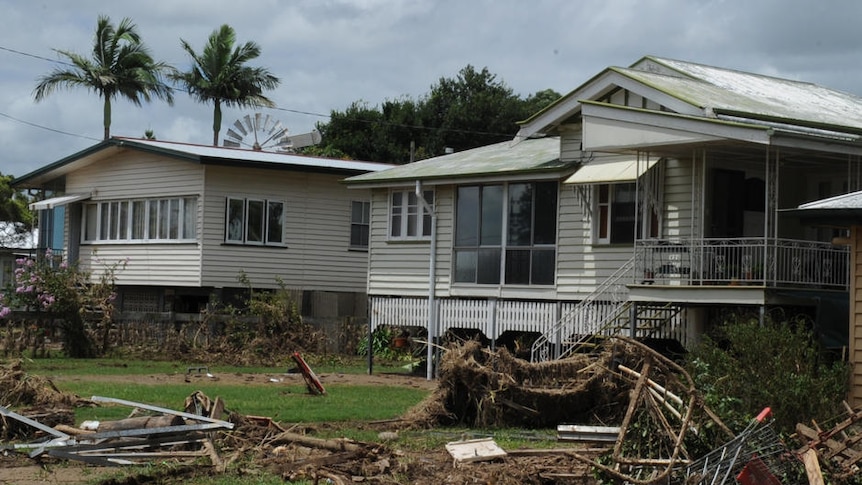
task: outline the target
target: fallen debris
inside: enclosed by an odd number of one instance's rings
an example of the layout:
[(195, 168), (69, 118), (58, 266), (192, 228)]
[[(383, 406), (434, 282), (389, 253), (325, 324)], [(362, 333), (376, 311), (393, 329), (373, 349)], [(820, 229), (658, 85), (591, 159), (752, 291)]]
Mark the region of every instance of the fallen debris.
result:
[(294, 352), (291, 356), (294, 361), (297, 365), (306, 382), (307, 387), (310, 393), (317, 395), (325, 395), (326, 393), (325, 389), (319, 379), (302, 357), (299, 352)]
[(456, 463), (471, 463), (483, 461), (488, 461), (507, 456), (507, 453), (501, 448), (497, 444), (492, 438), (479, 438), (481, 439), (466, 440), (450, 442), (445, 445), (446, 450), (450, 453)]
[[(158, 416), (135, 417), (113, 422), (91, 422), (87, 424), (90, 432), (72, 434), (50, 427), (14, 412), (4, 407), (0, 407), (0, 414), (32, 427), (46, 435), (46, 439), (25, 443), (3, 445), (0, 449), (27, 452), (32, 459), (45, 455), (105, 466), (128, 465), (148, 462), (155, 458), (197, 458), (210, 455), (215, 465), (219, 460), (205, 431), (229, 430), (235, 427), (232, 423), (202, 416), (113, 398), (94, 396), (92, 402), (122, 404), (136, 409), (163, 413)], [(188, 448), (195, 444), (200, 445), (197, 450)]]
[(814, 463), (808, 463), (812, 458), (808, 452), (813, 449), (825, 467), (833, 470), (833, 477), (839, 480), (849, 477), (859, 472), (859, 464), (862, 459), (862, 410), (854, 410), (845, 402), (846, 417), (836, 424), (829, 430), (822, 430), (815, 421), (811, 427), (799, 422), (796, 427), (796, 438), (804, 444), (796, 453), (808, 457), (806, 469), (811, 473), (815, 470)]

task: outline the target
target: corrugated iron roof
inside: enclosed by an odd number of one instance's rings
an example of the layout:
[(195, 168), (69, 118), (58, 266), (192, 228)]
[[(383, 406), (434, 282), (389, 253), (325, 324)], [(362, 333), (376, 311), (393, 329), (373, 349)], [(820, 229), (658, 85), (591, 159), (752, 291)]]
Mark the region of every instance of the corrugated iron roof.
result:
[(225, 165), (239, 167), (252, 167), (287, 170), (321, 172), (341, 174), (347, 176), (390, 168), (395, 165), (379, 163), (270, 152), (182, 143), (119, 137), (113, 137), (26, 174), (13, 180), (13, 186), (21, 188), (39, 188), (39, 186), (79, 168), (117, 154), (121, 149), (131, 149), (159, 154), (196, 163)]
[(147, 147), (157, 150), (189, 155), (202, 159), (216, 159), (239, 162), (250, 162), (289, 166), (332, 169), (350, 171), (377, 171), (389, 168), (394, 165), (380, 163), (338, 159), (292, 154), (213, 146), (140, 139), (116, 138), (121, 144), (126, 143), (132, 146)]
[(560, 141), (558, 137), (547, 137), (527, 140), (517, 144), (508, 141), (427, 159), (376, 172), (351, 177), (345, 181), (350, 184), (383, 184), (402, 181), (452, 179), (476, 176), (511, 175), (511, 174), (562, 171), (575, 167), (575, 163), (565, 163), (560, 161)]
[[(654, 56), (645, 56), (629, 67), (608, 67), (550, 105), (521, 123), (522, 127), (519, 136), (527, 137), (539, 133), (553, 133), (552, 128), (580, 112), (582, 101), (596, 101), (615, 87), (614, 77), (622, 76), (681, 101), (693, 107), (694, 114), (707, 118), (722, 118), (738, 121), (754, 120), (786, 131), (806, 133), (796, 128), (828, 130), (824, 133), (809, 133), (815, 136), (839, 136), (844, 133), (862, 135), (862, 97), (815, 84)], [(662, 99), (650, 99), (661, 104)]]
[(814, 84), (694, 63), (655, 57), (647, 58), (676, 72), (679, 76), (662, 74), (634, 68), (613, 68), (620, 73), (700, 108), (718, 113), (725, 112), (751, 116), (756, 119), (777, 119), (817, 126), (849, 127), (862, 130), (862, 97)]

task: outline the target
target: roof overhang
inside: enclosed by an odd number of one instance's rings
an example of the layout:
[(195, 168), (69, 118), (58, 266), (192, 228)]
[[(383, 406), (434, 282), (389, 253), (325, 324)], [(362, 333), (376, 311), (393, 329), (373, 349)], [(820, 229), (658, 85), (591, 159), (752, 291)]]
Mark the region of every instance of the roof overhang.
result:
[(50, 198), (28, 204), (31, 210), (46, 210), (80, 201), (89, 199), (92, 197), (92, 193), (79, 193), (75, 194), (71, 194)]
[(585, 101), (582, 106), (583, 124), (583, 151), (615, 151), (646, 150), (655, 147), (698, 144), (730, 140), (769, 145), (772, 133), (768, 126), (741, 123), (620, 106)]

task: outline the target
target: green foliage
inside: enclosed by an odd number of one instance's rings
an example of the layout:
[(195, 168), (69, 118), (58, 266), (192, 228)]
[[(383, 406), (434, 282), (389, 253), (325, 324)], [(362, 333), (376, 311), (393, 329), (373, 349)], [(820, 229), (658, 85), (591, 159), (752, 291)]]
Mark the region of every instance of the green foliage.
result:
[(322, 137), (322, 143), (316, 151), (342, 153), (354, 159), (401, 164), (444, 154), (446, 147), (459, 151), (508, 140), (518, 131), (517, 122), (527, 118), (561, 96), (549, 88), (522, 99), (486, 68), (477, 70), (469, 64), (459, 72), (455, 78), (440, 78), (427, 95), (416, 100), (405, 96), (395, 100), (386, 100), (379, 106), (372, 106), (364, 101), (355, 101), (344, 112), (332, 111), (329, 123), (317, 125)]
[[(390, 327), (386, 326), (379, 326), (371, 333), (371, 348), (373, 356), (380, 359), (393, 361), (396, 360), (403, 360), (405, 354), (392, 346), (393, 340), (396, 335)], [(367, 333), (358, 344), (357, 351), (357, 355), (367, 355), (369, 347), (369, 339)]]
[(834, 416), (841, 412), (840, 404), (848, 392), (849, 368), (845, 362), (831, 362), (817, 343), (804, 319), (798, 318), (780, 322), (770, 321), (761, 326), (757, 319), (748, 319), (735, 316), (716, 328), (687, 358), (687, 369), (695, 380), (697, 388), (704, 393), (706, 402), (732, 430), (741, 430), (765, 407), (772, 407), (777, 430), (791, 433), (797, 423)]
[(234, 351), (238, 351), (248, 357), (255, 356), (270, 361), (277, 356), (294, 351), (315, 351), (320, 345), (323, 335), (304, 322), (290, 293), (281, 279), (277, 278), (278, 289), (273, 290), (256, 288), (245, 272), (241, 271), (237, 279), (245, 288), (244, 296), (237, 306), (232, 305), (220, 306), (212, 303), (204, 315), (206, 320), (214, 317), (224, 325), (220, 345), (224, 344)]
[(172, 91), (161, 79), (174, 70), (165, 63), (154, 61), (148, 50), (143, 43), (135, 25), (129, 18), (123, 18), (116, 27), (107, 16), (98, 16), (92, 51), (92, 58), (88, 58), (70, 51), (56, 50), (72, 67), (57, 67), (50, 73), (40, 78), (34, 91), (35, 101), (40, 101), (59, 88), (81, 87), (95, 92), (103, 99), (104, 139), (110, 138), (111, 112), (111, 101), (119, 96), (140, 107), (142, 99), (149, 102), (153, 96), (172, 104), (173, 99)]
[(91, 282), (91, 274), (80, 270), (77, 265), (69, 264), (57, 257), (50, 250), (36, 258), (18, 258), (13, 281), (4, 291), (0, 304), (0, 317), (10, 316), (13, 310), (22, 310), (36, 316), (29, 317), (44, 330), (55, 322), (59, 322), (65, 352), (69, 357), (90, 358), (108, 351), (108, 338), (114, 306), (116, 272), (125, 267), (126, 261), (105, 265), (97, 282)]
[(11, 183), (15, 177), (0, 174), (0, 220), (4, 224), (0, 232), (0, 246), (9, 248), (24, 247), (28, 237), (36, 222), (33, 212), (29, 210), (28, 205), (29, 201), (27, 197), (22, 191), (12, 188)]
[(276, 104), (264, 95), (264, 91), (274, 89), (280, 84), (280, 80), (265, 68), (248, 66), (247, 63), (259, 57), (261, 50), (258, 44), (250, 41), (236, 46), (236, 37), (234, 29), (225, 23), (210, 34), (206, 44), (200, 53), (196, 52), (187, 41), (181, 39), (181, 46), (192, 59), (192, 66), (186, 72), (174, 72), (171, 76), (174, 80), (187, 89), (192, 97), (202, 103), (212, 102), (214, 106), (213, 131), (213, 145), (217, 147), (222, 118), (221, 104), (229, 107), (247, 107), (259, 106), (272, 107)]

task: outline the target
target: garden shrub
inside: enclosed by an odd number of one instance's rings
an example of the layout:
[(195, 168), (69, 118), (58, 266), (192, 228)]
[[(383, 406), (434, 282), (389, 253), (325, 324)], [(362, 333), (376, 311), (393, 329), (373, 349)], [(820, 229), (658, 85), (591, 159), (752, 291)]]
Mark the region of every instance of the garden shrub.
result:
[(704, 393), (706, 404), (714, 410), (731, 429), (741, 430), (765, 407), (772, 407), (776, 427), (779, 431), (791, 433), (797, 423), (834, 416), (842, 412), (842, 401), (848, 394), (849, 367), (846, 362), (831, 360), (818, 343), (805, 319), (799, 318), (777, 321), (767, 320), (762, 326), (756, 318), (747, 318), (737, 315), (715, 328), (687, 357), (686, 365), (698, 388)]

